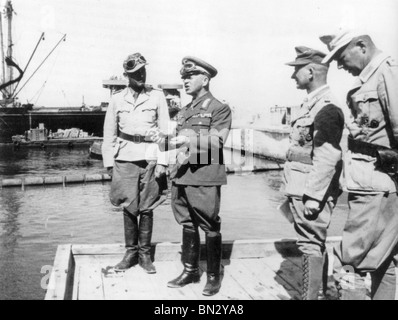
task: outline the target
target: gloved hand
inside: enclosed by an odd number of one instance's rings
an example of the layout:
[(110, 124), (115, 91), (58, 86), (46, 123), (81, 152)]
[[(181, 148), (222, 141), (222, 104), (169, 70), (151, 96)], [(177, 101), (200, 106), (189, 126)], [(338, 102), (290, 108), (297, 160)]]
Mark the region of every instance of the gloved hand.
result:
[(107, 172), (108, 174), (112, 179), (113, 175), (113, 167), (107, 167)]

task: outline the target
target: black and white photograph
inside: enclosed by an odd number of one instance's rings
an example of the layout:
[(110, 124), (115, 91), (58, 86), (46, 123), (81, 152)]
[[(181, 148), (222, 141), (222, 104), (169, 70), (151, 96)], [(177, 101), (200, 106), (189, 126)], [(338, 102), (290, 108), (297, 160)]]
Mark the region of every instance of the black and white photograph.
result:
[(149, 318), (178, 317), (196, 319), (216, 315), (247, 317), (254, 314), (257, 300), (398, 300), (398, 0), (180, 0), (0, 0), (0, 300), (124, 300), (147, 304), (143, 314)]

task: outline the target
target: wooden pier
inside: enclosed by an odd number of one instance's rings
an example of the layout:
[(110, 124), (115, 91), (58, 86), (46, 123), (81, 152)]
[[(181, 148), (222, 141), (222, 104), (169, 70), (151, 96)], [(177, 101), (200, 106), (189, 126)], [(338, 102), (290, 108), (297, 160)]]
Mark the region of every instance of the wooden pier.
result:
[[(152, 252), (157, 270), (157, 274), (146, 274), (140, 266), (136, 266), (123, 273), (115, 273), (111, 267), (120, 261), (124, 254), (125, 250), (123, 245), (62, 245), (58, 248), (45, 300), (295, 300), (300, 299), (301, 285), (301, 259), (294, 240), (244, 240), (223, 242), (223, 270), (222, 287), (219, 293), (211, 297), (206, 297), (201, 294), (206, 282), (206, 260), (201, 260), (200, 266), (202, 274), (200, 283), (190, 285), (177, 289), (168, 288), (166, 283), (180, 274), (183, 267), (180, 261), (181, 257), (181, 243), (158, 243), (153, 245)], [(328, 249), (330, 253), (334, 244), (341, 239), (337, 237), (328, 239)], [(205, 259), (204, 243), (202, 245), (201, 259)]]

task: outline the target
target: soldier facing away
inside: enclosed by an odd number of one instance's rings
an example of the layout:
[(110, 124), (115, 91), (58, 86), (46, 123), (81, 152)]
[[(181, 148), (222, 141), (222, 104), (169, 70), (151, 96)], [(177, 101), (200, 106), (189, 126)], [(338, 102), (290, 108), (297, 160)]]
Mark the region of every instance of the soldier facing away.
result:
[(323, 290), (326, 291), (327, 274), (327, 254), (325, 245), (328, 227), (331, 221), (331, 215), (339, 194), (339, 179), (342, 168), (342, 152), (340, 146), (344, 124), (344, 116), (342, 111), (338, 106), (327, 83), (328, 64), (321, 63), (325, 53), (303, 46), (295, 48), (297, 55), (295, 61), (286, 64), (295, 68), (292, 78), (296, 81), (298, 89), (306, 90), (308, 95), (304, 101), (296, 118), (292, 119), (291, 126), (290, 144), (284, 169), (285, 194), (288, 198), (288, 207), (293, 217), (294, 226), (298, 236), (297, 244), (302, 254), (303, 277), (302, 300), (317, 300), (319, 292), (324, 284)]

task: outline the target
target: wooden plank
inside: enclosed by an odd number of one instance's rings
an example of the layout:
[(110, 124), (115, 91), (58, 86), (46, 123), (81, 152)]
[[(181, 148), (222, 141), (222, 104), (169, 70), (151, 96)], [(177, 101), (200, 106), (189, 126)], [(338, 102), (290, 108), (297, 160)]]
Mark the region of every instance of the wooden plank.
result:
[(148, 299), (151, 293), (146, 282), (146, 278), (143, 272), (139, 266), (136, 266), (131, 268), (125, 272), (117, 273), (102, 274), (103, 279), (105, 299), (108, 300), (143, 300)]
[[(75, 269), (75, 261), (81, 256), (103, 256), (112, 260), (113, 265), (117, 263), (122, 257), (125, 251), (124, 244), (114, 244), (110, 245), (69, 245), (59, 246), (54, 263), (53, 271), (51, 276), (48, 290), (45, 299), (69, 299), (78, 295), (75, 287), (82, 285), (81, 279), (84, 279), (84, 274), (88, 276), (90, 264), (82, 269)], [(284, 258), (285, 264), (291, 263), (289, 269), (296, 270), (300, 263), (297, 257), (296, 239), (288, 239), (286, 240), (247, 240), (225, 241), (223, 244), (223, 257), (228, 259), (243, 258), (273, 257), (267, 264), (272, 269), (280, 266), (281, 260), (281, 254)], [(155, 243), (152, 249), (155, 256), (155, 265), (164, 261), (180, 262), (181, 248), (181, 243)], [(285, 271), (281, 270), (278, 271), (278, 276), (284, 280), (297, 290), (300, 288), (299, 282), (293, 277), (294, 273), (285, 268)], [(328, 250), (331, 253), (333, 245), (341, 240), (341, 237), (328, 238), (327, 244)], [(150, 285), (160, 288), (153, 280), (155, 278), (150, 278)], [(203, 242), (202, 245), (202, 258), (205, 259), (205, 250)], [(101, 275), (101, 267), (97, 265), (95, 271)], [(330, 265), (331, 268), (333, 262), (331, 254)], [(99, 281), (98, 276), (94, 276), (95, 281)], [(200, 291), (196, 290), (194, 294), (198, 295)], [(75, 274), (77, 275), (77, 279), (73, 280)], [(229, 282), (233, 283), (231, 279), (227, 278)], [(181, 272), (182, 266), (181, 269), (175, 273)], [(275, 255), (277, 251), (280, 255)], [(92, 263), (90, 267), (95, 267)], [(83, 276), (79, 273), (83, 271)], [(236, 273), (234, 277), (239, 277)]]
[[(258, 258), (265, 257), (279, 253), (283, 255), (289, 256), (298, 254), (296, 243), (297, 239), (272, 239), (270, 240), (257, 239), (253, 240), (245, 240), (223, 241), (223, 258), (226, 259), (251, 258)], [(120, 255), (124, 254), (125, 249), (123, 244), (105, 244), (101, 245), (73, 245), (72, 247), (73, 255)], [(154, 243), (152, 246), (152, 251), (154, 254), (156, 261), (174, 261), (179, 258), (181, 250), (181, 243), (169, 242), (163, 243)], [(341, 237), (336, 237), (327, 239), (328, 247), (341, 240)], [(202, 241), (201, 247), (202, 259), (205, 259), (206, 255), (205, 245)]]
[(296, 265), (290, 260), (286, 258), (279, 255), (274, 255), (262, 260), (266, 265), (280, 277), (286, 281), (290, 286), (298, 292), (301, 292), (302, 282), (302, 269)]
[(183, 269), (183, 267), (180, 261), (176, 260), (177, 261), (170, 261), (154, 262), (157, 272), (154, 277), (149, 277), (149, 285), (151, 286), (153, 293), (152, 299), (157, 300), (182, 300), (186, 297), (183, 291), (173, 288), (168, 288), (167, 283), (180, 275)]
[(265, 263), (269, 258), (262, 258), (255, 261), (255, 259), (242, 259), (241, 262), (246, 268), (246, 272), (251, 273), (253, 277), (257, 278), (259, 282), (269, 287), (271, 294), (278, 299), (283, 300), (299, 300), (300, 296), (299, 292), (286, 281), (276, 273)]
[(79, 255), (122, 255), (124, 254), (126, 249), (125, 248), (124, 244), (101, 244), (97, 245), (74, 245), (72, 246), (72, 250), (73, 254), (75, 257)]
[(155, 263), (157, 270), (157, 274), (148, 274), (138, 265), (129, 269), (123, 273), (113, 273), (103, 274), (105, 298), (108, 300), (166, 300), (170, 299), (174, 300), (191, 299), (197, 299), (197, 297), (189, 286), (175, 289), (167, 288), (167, 282), (174, 278), (174, 272), (176, 278), (182, 270), (181, 265), (177, 266), (176, 262), (168, 261), (163, 262)]
[(49, 285), (46, 293), (45, 300), (66, 300), (71, 299), (73, 282), (74, 266), (74, 260), (71, 249), (71, 245), (61, 245), (58, 246), (54, 263), (50, 278)]
[(241, 284), (240, 284), (233, 278), (229, 272), (229, 267), (231, 262), (228, 260), (222, 260), (222, 276), (221, 287), (220, 291), (216, 295), (210, 296), (205, 296), (201, 294), (206, 284), (207, 278), (206, 270), (207, 270), (206, 262), (201, 260), (200, 264), (200, 268), (203, 273), (201, 279), (200, 286), (193, 287), (197, 294), (201, 300), (253, 300), (250, 296), (246, 291)]
[(72, 300), (79, 300), (79, 296), (80, 278), (80, 266), (76, 266), (75, 269), (74, 280), (73, 285)]
[[(398, 280), (397, 282), (396, 289), (396, 293), (395, 300), (398, 300)], [(396, 269), (396, 274), (398, 274), (398, 266)]]
[[(253, 274), (247, 266), (251, 266), (253, 264), (258, 263), (258, 259), (233, 259), (228, 267), (228, 272), (243, 288), (250, 296), (254, 300), (279, 300), (278, 296), (274, 292), (274, 287), (277, 287), (278, 285), (274, 279), (268, 279), (271, 281), (263, 281), (258, 277)], [(271, 269), (267, 271), (270, 273)]]
[(104, 293), (102, 277), (101, 272), (101, 266), (98, 260), (95, 256), (85, 256), (80, 258), (78, 262), (79, 272), (79, 277), (78, 300), (104, 300)]

